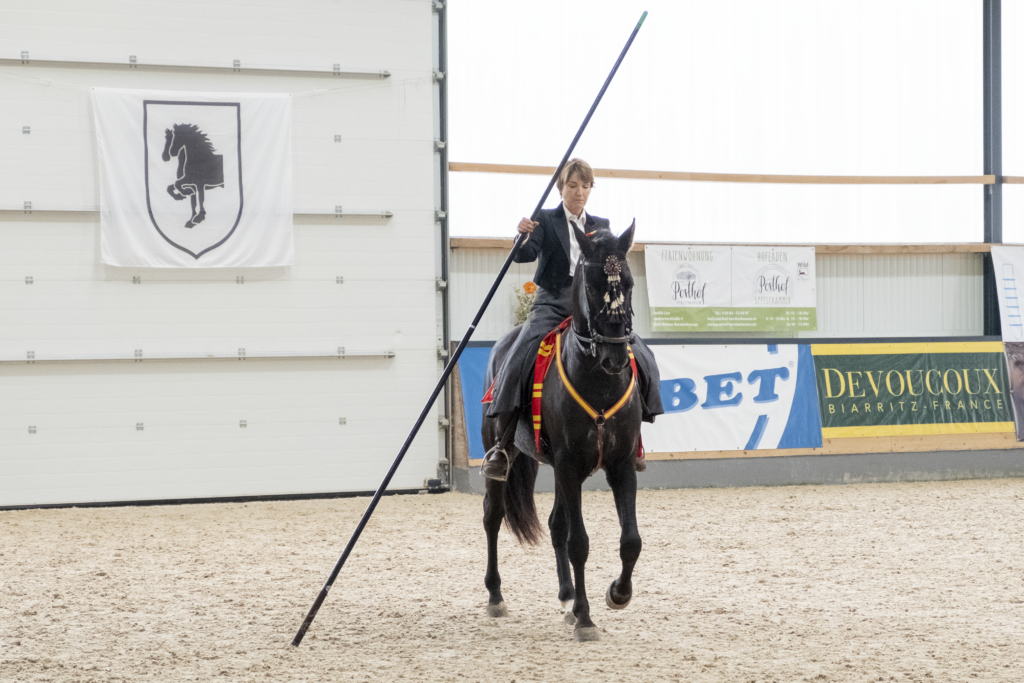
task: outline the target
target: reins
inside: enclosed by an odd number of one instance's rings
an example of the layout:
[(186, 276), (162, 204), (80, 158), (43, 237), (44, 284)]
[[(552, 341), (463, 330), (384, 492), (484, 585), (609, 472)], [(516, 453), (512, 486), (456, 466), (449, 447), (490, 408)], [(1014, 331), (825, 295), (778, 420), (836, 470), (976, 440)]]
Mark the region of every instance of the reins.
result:
[(575, 389), (569, 379), (563, 365), (561, 353), (561, 343), (562, 333), (555, 337), (555, 348), (556, 362), (560, 376), (564, 386), (577, 403), (596, 423), (598, 434), (597, 438), (598, 460), (595, 469), (591, 472), (591, 476), (601, 469), (603, 462), (603, 433), (605, 423), (626, 404), (631, 397), (636, 385), (637, 368), (631, 348), (627, 346), (627, 351), (629, 355), (631, 370), (630, 382), (624, 394), (613, 406), (606, 410), (600, 411), (595, 410)]

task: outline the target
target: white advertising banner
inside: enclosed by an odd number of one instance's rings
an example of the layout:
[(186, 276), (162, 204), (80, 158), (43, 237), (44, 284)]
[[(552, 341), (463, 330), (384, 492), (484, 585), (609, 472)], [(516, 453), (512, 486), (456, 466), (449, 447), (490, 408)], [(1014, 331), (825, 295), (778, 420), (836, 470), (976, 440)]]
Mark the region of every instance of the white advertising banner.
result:
[(822, 447), (821, 417), (818, 403), (814, 364), (810, 345), (773, 345), (745, 344), (718, 346), (708, 345), (652, 345), (661, 375), (661, 396), (665, 411), (653, 424), (643, 423), (642, 432), (645, 449), (653, 453), (736, 450), (814, 448)]
[(114, 266), (195, 268), (200, 267), (252, 267), (289, 265), (293, 259), (292, 220), (291, 99), (289, 95), (125, 90), (94, 88), (92, 95), (98, 143), (101, 187), (101, 261)]
[(1024, 291), (1024, 247), (1009, 247), (992, 245), (991, 254), (997, 289), (1003, 342), (1024, 342), (1024, 322), (1022, 318), (1018, 290)]
[(653, 332), (734, 331), (816, 331), (815, 251), (813, 247), (673, 245), (647, 244), (645, 248), (645, 262)]

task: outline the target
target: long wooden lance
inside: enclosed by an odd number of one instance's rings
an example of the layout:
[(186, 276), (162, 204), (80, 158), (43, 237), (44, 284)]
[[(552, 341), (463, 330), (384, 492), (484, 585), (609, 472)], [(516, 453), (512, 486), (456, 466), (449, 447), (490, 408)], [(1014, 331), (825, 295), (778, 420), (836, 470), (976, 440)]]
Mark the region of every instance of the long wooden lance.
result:
[[(290, 645), (298, 648), (380, 500), (459, 359), (520, 248), (526, 240), (521, 232), (516, 238), (511, 250), (461, 342), (451, 356), (427, 402), (388, 472), (372, 498), (343, 552), (316, 598), (312, 606)], [(592, 117), (648, 14), (644, 11), (603, 84), (591, 107), (546, 188), (532, 215), (532, 220), (536, 221), (551, 191)]]

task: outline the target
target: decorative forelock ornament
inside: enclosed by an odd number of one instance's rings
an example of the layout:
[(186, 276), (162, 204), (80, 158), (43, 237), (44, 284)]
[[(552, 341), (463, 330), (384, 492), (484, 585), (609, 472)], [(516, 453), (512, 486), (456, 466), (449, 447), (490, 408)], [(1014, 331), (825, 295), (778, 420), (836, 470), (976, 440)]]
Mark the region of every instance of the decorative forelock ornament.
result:
[(622, 265), (616, 255), (610, 255), (605, 259), (604, 272), (607, 277), (609, 286), (607, 291), (604, 295), (604, 304), (600, 313), (606, 315), (610, 318), (621, 318), (626, 316), (625, 298), (621, 286), (621, 277)]

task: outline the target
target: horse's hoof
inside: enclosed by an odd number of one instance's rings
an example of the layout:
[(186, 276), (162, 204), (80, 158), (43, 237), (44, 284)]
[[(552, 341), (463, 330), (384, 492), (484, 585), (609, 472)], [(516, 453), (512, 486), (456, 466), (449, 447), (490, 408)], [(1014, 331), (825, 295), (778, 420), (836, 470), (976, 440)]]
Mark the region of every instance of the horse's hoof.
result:
[(599, 641), (600, 639), (597, 627), (577, 627), (574, 631), (575, 639), (579, 642), (586, 642)]
[(614, 610), (620, 610), (626, 608), (630, 604), (632, 596), (623, 604), (618, 604), (614, 602), (612, 595), (612, 589), (614, 582), (608, 586), (606, 593), (606, 603), (608, 607)]
[(489, 617), (496, 618), (506, 617), (508, 613), (505, 603), (503, 601), (496, 605), (488, 604), (487, 607), (487, 614)]
[(190, 228), (194, 227), (194, 225), (193, 221), (189, 220), (184, 226), (186, 228)]
[(571, 610), (564, 613), (564, 621), (566, 624), (571, 626), (576, 624), (576, 618)]
[(205, 212), (199, 214), (191, 221), (193, 225), (197, 225), (205, 220)]

